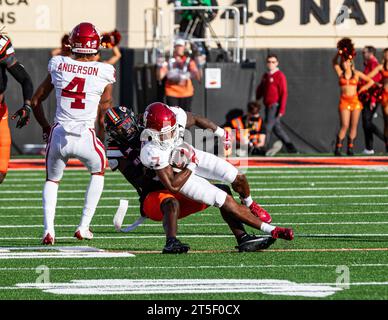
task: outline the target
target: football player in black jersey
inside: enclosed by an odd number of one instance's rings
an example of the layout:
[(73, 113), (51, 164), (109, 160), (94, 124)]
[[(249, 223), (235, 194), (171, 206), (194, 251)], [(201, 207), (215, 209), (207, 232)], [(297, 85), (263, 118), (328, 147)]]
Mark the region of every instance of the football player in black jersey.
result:
[[(105, 128), (109, 138), (107, 153), (110, 167), (114, 171), (119, 170), (127, 180), (137, 191), (139, 195), (140, 207), (140, 214), (154, 221), (163, 221), (163, 225), (166, 233), (166, 244), (162, 253), (186, 253), (190, 247), (186, 244), (181, 243), (177, 238), (177, 220), (206, 209), (207, 205), (189, 199), (178, 193), (174, 194), (166, 190), (162, 183), (157, 179), (154, 171), (144, 167), (140, 160), (140, 151), (141, 147), (140, 136), (143, 129), (141, 125), (141, 117), (134, 114), (133, 111), (125, 107), (121, 106), (110, 109), (105, 116)], [(236, 237), (238, 244), (236, 248), (240, 251), (251, 252), (268, 248), (276, 240), (272, 238), (261, 238), (254, 235), (249, 235), (245, 230), (242, 222), (237, 218), (220, 210), (223, 217)], [(217, 186), (231, 195), (231, 189), (225, 185), (217, 185)], [(198, 116), (200, 123), (206, 123), (207, 119)], [(190, 114), (190, 117), (197, 117), (197, 116)], [(192, 124), (198, 121), (191, 121)]]
[(5, 93), (7, 86), (7, 75), (6, 71), (8, 71), (22, 87), (23, 97), (23, 107), (18, 110), (11, 118), (13, 120), (19, 117), (16, 126), (17, 128), (21, 128), (28, 124), (30, 117), (31, 109), (30, 105), (33, 92), (33, 86), (31, 78), (23, 66), (18, 61), (15, 55), (15, 51), (9, 38), (3, 35), (0, 30), (0, 184), (3, 182), (7, 173), (11, 147), (11, 137), (8, 122), (8, 108), (5, 101)]

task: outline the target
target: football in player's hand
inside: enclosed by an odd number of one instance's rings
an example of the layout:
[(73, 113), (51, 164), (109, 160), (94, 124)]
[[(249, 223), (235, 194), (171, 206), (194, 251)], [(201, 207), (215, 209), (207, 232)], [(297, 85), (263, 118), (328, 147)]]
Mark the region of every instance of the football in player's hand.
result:
[(189, 164), (192, 162), (193, 156), (195, 156), (195, 152), (192, 146), (185, 142), (184, 142), (178, 146), (172, 151), (170, 159), (170, 165), (175, 168), (179, 169), (183, 169)]

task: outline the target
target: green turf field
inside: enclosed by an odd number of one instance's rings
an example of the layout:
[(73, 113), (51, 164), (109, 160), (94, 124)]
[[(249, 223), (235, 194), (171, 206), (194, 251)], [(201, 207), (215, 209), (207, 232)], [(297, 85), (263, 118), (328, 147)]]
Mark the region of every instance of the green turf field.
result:
[[(191, 245), (191, 254), (176, 256), (159, 254), (164, 244), (164, 236), (161, 224), (148, 221), (130, 234), (115, 233), (112, 220), (120, 199), (129, 199), (130, 207), (124, 224), (132, 223), (138, 215), (138, 204), (136, 195), (119, 173), (107, 173), (105, 189), (93, 222), (94, 240), (80, 242), (72, 237), (80, 218), (84, 195), (89, 177), (85, 171), (67, 171), (60, 187), (56, 220), (56, 247), (83, 246), (105, 250), (98, 252), (88, 252), (45, 250), (30, 247), (39, 247), (42, 234), (41, 192), (45, 176), (44, 171), (10, 171), (5, 184), (0, 186), (0, 269), (0, 299), (315, 299), (388, 299), (388, 172), (365, 168), (255, 168), (249, 170), (248, 175), (255, 199), (271, 212), (275, 225), (293, 227), (296, 235), (294, 242), (277, 241), (269, 251), (239, 254), (234, 250), (235, 242), (217, 210), (212, 208), (182, 220), (179, 227), (180, 239)], [(168, 282), (146, 281), (154, 279), (186, 279), (190, 293), (172, 293)], [(329, 292), (322, 298), (310, 294)], [(199, 279), (209, 279), (214, 282), (201, 284)], [(174, 282), (180, 289), (185, 281)], [(133, 252), (135, 257), (126, 256), (128, 251)], [(131, 294), (135, 288), (140, 294)], [(213, 281), (217, 279), (234, 281)], [(345, 288), (343, 282), (349, 282)]]

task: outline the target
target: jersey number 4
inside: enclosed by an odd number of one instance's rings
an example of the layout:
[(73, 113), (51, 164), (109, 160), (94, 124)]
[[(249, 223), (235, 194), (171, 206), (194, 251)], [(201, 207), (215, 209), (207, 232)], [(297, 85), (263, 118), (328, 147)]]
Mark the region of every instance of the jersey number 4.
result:
[(65, 97), (70, 98), (75, 100), (71, 104), (71, 108), (74, 109), (85, 109), (85, 104), (83, 101), (86, 97), (86, 93), (84, 92), (85, 82), (86, 79), (84, 78), (75, 77), (69, 84), (67, 87), (62, 90), (62, 97)]

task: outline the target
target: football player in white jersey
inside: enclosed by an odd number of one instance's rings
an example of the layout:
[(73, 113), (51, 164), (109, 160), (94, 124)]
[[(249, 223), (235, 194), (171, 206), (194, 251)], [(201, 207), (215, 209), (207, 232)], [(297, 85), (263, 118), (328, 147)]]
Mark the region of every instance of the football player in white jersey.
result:
[[(91, 23), (81, 23), (74, 28), (70, 35), (70, 40), (72, 56), (56, 56), (51, 59), (48, 66), (48, 76), (37, 90), (32, 100), (33, 113), (43, 130), (43, 138), (47, 141), (46, 156), (46, 171), (47, 175), (43, 193), (44, 227), (43, 244), (49, 245), (54, 244), (55, 238), (54, 220), (57, 200), (58, 186), (69, 158), (74, 157), (80, 160), (87, 168), (91, 174), (91, 179), (85, 197), (85, 202), (81, 221), (74, 236), (80, 240), (93, 238), (93, 234), (89, 228), (92, 219), (103, 190), (105, 165), (106, 161), (104, 144), (100, 141), (104, 141), (104, 117), (107, 110), (112, 107), (112, 91), (115, 80), (115, 68), (111, 65), (94, 61), (95, 56), (99, 51), (101, 38), (100, 34)], [(57, 104), (54, 125), (50, 126), (44, 114), (41, 104), (48, 96), (52, 89), (55, 89)]]
[[(253, 226), (272, 236), (274, 239), (281, 238), (287, 240), (293, 240), (293, 229), (281, 228), (270, 225), (272, 220), (269, 214), (251, 199), (248, 183), (245, 176), (237, 171), (239, 170), (223, 159), (209, 153), (198, 150), (183, 141), (182, 133), (186, 126), (187, 114), (181, 109), (177, 107), (171, 107), (159, 102), (148, 106), (144, 114), (144, 121), (145, 129), (142, 134), (143, 143), (140, 156), (143, 165), (154, 170), (166, 189), (173, 193), (180, 193), (189, 198), (209, 205), (221, 208), (225, 211), (235, 215), (245, 222), (248, 212), (258, 217)], [(230, 195), (211, 184), (208, 180), (215, 180), (230, 183), (234, 191), (239, 193), (245, 205), (239, 205)], [(221, 128), (214, 128), (215, 135), (224, 136), (219, 132)], [(174, 169), (180, 169), (179, 173), (174, 173)]]

